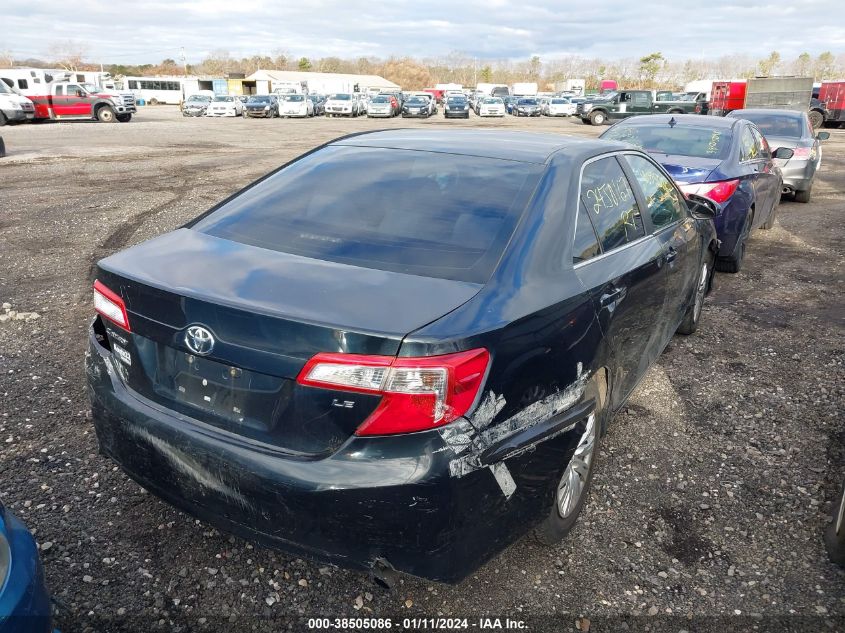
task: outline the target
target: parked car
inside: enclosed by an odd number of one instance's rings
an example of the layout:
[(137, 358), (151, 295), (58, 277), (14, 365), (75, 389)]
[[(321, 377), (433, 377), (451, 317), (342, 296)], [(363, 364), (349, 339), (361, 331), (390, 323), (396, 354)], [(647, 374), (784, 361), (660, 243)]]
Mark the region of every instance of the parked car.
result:
[(537, 116), (541, 116), (542, 112), (541, 106), (538, 99), (531, 97), (521, 98), (516, 102), (512, 112), (516, 116), (527, 116), (532, 117)]
[(401, 114), (402, 105), (404, 104), (405, 96), (401, 91), (384, 91), (378, 94), (382, 95), (386, 95), (394, 97), (395, 103), (394, 116), (397, 116)]
[(469, 112), (470, 108), (469, 103), (465, 96), (453, 96), (447, 96), (444, 106), (444, 118), (469, 118)]
[(575, 114), (576, 106), (568, 98), (562, 97), (554, 97), (549, 100), (544, 113), (547, 116), (551, 116), (555, 117), (560, 116), (572, 116)]
[(242, 115), (244, 107), (243, 103), (234, 95), (218, 95), (209, 104), (205, 112), (205, 116), (210, 117), (236, 117)]
[(301, 555), (371, 572), (384, 580), (397, 571), (446, 582), (459, 581), (527, 531), (552, 544), (570, 531), (586, 500), (598, 447), (607, 424), (672, 337), (696, 330), (711, 277), (716, 237), (711, 218), (719, 206), (700, 196), (688, 202), (653, 158), (625, 144), (544, 134), (497, 131), (416, 129), (350, 135), (315, 149), (244, 189), (187, 225), (97, 262), (86, 374), (99, 447), (137, 482), (174, 505), (220, 528)]
[(436, 100), (433, 95), (424, 91), (420, 92), (413, 93), (413, 97), (419, 97), (425, 100), (429, 111), (429, 114), (432, 115), (437, 113), (437, 104)]
[(502, 99), (497, 97), (481, 97), (478, 101), (478, 115), (484, 117), (491, 116), (500, 117), (504, 117), (506, 113), (505, 105)]
[(48, 633), (52, 631), (50, 598), (45, 585), (43, 570), (36, 543), (32, 535), (23, 524), (6, 509), (0, 501), (0, 632), (5, 633)]
[(305, 118), (314, 116), (314, 103), (304, 94), (289, 94), (282, 97), (279, 106), (280, 116), (284, 117)]
[(360, 105), (358, 100), (350, 93), (337, 93), (329, 96), (326, 102), (325, 111), (327, 117), (341, 116), (356, 117), (360, 115)]
[(380, 94), (373, 97), (370, 103), (367, 116), (371, 118), (380, 117), (384, 117), (389, 118), (394, 116), (399, 103), (393, 95)]
[(181, 109), (183, 116), (190, 116), (195, 117), (200, 116), (204, 116), (208, 107), (212, 100), (212, 97), (205, 95), (190, 95), (184, 102)]
[(277, 95), (253, 95), (247, 102), (244, 108), (243, 116), (250, 118), (273, 118), (279, 116), (279, 104)]
[(34, 120), (35, 116), (35, 108), (31, 100), (24, 96), (16, 92), (16, 90), (7, 85), (4, 81), (0, 80), (0, 128), (7, 123), (20, 123)]
[(830, 560), (839, 565), (845, 567), (845, 484), (843, 484), (838, 496), (835, 500), (832, 510), (832, 520), (825, 532), (824, 541)]
[(753, 228), (771, 229), (774, 223), (782, 186), (782, 177), (775, 158), (790, 158), (792, 151), (784, 148), (773, 154), (762, 134), (753, 123), (740, 119), (693, 115), (650, 115), (621, 120), (601, 135), (602, 139), (628, 142), (649, 152), (658, 160), (685, 192), (707, 197), (722, 205), (723, 209), (714, 221), (721, 243), (716, 264), (717, 270), (734, 273), (740, 270), (746, 251), (746, 243)]
[(307, 97), (311, 100), (314, 108), (314, 116), (321, 116), (325, 114), (325, 107), (326, 97), (323, 95), (316, 94), (312, 94)]
[(431, 115), (431, 109), (430, 100), (419, 96), (413, 95), (407, 100), (405, 102), (402, 108), (402, 118), (410, 117), (427, 118)]
[(815, 133), (807, 113), (791, 110), (757, 109), (743, 109), (730, 112), (727, 117), (744, 119), (753, 122), (763, 134), (771, 148), (788, 148), (793, 151), (792, 158), (776, 161), (783, 175), (783, 194), (793, 194), (796, 201), (804, 203), (809, 202), (811, 197), (813, 181), (822, 159), (821, 141), (830, 137), (828, 132)]
[(503, 98), (504, 103), (506, 108), (506, 112), (509, 114), (513, 114), (513, 110), (516, 104), (519, 100), (519, 97), (512, 96), (508, 96)]

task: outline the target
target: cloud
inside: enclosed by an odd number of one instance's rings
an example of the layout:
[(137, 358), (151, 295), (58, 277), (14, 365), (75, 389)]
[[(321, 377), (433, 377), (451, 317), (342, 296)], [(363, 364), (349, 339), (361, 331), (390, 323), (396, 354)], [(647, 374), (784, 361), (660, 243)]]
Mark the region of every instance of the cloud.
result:
[(638, 57), (659, 50), (669, 59), (712, 58), (738, 53), (760, 58), (777, 49), (785, 59), (806, 51), (814, 53), (845, 50), (845, 21), (830, 19), (842, 12), (833, 0), (794, 0), (789, 4), (753, 1), (740, 6), (735, 0), (712, 0), (706, 3), (610, 0), (590, 5), (526, 0), (516, 3), (497, 0), (428, 1), (424, 3), (377, 3), (354, 0), (313, 0), (290, 6), (271, 0), (216, 0), (164, 2), (157, 0), (129, 5), (81, 0), (74, 2), (5, 0), (0, 48), (9, 50), (17, 57), (46, 57), (51, 42), (69, 40), (86, 43), (90, 61), (108, 63), (155, 63), (166, 57), (177, 58), (183, 46), (190, 63), (199, 61), (212, 50), (226, 50), (237, 57), (283, 50), (308, 57), (338, 56), (343, 57), (406, 55), (435, 58), (456, 50), (481, 59), (514, 59), (537, 55), (544, 59), (570, 54), (611, 59)]

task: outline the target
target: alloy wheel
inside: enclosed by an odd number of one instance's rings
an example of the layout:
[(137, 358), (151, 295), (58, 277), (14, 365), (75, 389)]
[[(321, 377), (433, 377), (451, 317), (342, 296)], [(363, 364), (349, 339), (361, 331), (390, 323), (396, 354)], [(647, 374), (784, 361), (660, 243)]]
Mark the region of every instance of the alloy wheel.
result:
[(702, 267), (701, 279), (696, 290), (694, 309), (694, 321), (698, 321), (702, 309), (704, 297), (705, 297), (708, 278), (708, 266), (706, 262)]
[(596, 445), (597, 427), (595, 414), (591, 413), (587, 419), (586, 426), (573, 455), (565, 470), (558, 486), (557, 495), (558, 514), (564, 519), (568, 518), (578, 507), (588, 481), (593, 461)]

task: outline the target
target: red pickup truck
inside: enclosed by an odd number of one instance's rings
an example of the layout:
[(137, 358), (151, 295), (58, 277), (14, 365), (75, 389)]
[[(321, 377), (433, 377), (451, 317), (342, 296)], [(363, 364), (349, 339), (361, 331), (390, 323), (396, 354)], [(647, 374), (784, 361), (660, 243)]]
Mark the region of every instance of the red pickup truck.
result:
[(92, 119), (102, 122), (129, 122), (136, 111), (134, 95), (115, 95), (102, 92), (91, 84), (68, 82), (53, 82), (45, 86), (45, 94), (28, 96), (35, 106), (35, 119), (67, 120)]

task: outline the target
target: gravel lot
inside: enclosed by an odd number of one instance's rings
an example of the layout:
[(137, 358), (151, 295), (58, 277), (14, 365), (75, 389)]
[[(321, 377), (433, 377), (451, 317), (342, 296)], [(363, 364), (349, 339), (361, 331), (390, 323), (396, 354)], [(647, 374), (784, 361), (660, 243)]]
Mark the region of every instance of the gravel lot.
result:
[(326, 140), (350, 132), (387, 127), (505, 127), (594, 136), (602, 131), (574, 120), (522, 119), (451, 121), (355, 120), (184, 120), (174, 107), (145, 108), (130, 124), (63, 123), (1, 128), (10, 156), (0, 161), (0, 300), (28, 317), (0, 321), (0, 499), (35, 531), (59, 610), (57, 624), (65, 631), (302, 631), (312, 616), (463, 616), (476, 630), (479, 616), (528, 619), (530, 630), (738, 630), (842, 630), (845, 625), (845, 572), (827, 562), (821, 538), (830, 504), (843, 475), (845, 348), (843, 337), (845, 166), (845, 131), (832, 130), (811, 204), (783, 201), (775, 229), (753, 234), (742, 273), (719, 276), (696, 336), (676, 338), (612, 424), (601, 451), (590, 502), (572, 535), (556, 548), (542, 548), (526, 537), (456, 588), (407, 578), (390, 594), (362, 575), (301, 560), (253, 546), (196, 522), (141, 490), (98, 453), (84, 389), (83, 352), (91, 309), (90, 268), (102, 256), (174, 228), (267, 171)]

